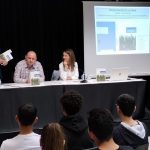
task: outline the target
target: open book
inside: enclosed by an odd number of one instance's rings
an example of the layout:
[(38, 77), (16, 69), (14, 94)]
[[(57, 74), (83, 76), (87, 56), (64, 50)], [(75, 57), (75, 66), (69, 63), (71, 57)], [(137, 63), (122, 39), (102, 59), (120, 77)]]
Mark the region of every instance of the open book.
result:
[(9, 61), (13, 59), (13, 56), (10, 54), (12, 53), (11, 49), (8, 50), (4, 52), (5, 53), (0, 54), (0, 59), (2, 59), (8, 62)]

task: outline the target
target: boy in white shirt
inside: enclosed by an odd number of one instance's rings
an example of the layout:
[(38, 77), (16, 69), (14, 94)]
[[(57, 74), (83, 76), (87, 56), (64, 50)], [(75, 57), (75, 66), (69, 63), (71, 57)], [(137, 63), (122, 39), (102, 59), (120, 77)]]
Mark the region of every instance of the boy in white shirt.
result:
[(18, 135), (11, 139), (8, 139), (4, 141), (3, 142), (0, 149), (3, 150), (40, 150), (40, 135), (37, 134), (33, 132), (33, 126), (37, 121), (38, 120), (37, 115), (37, 110), (33, 105), (29, 104), (24, 104), (18, 108), (18, 112), (16, 116), (16, 120), (19, 126), (20, 131)]

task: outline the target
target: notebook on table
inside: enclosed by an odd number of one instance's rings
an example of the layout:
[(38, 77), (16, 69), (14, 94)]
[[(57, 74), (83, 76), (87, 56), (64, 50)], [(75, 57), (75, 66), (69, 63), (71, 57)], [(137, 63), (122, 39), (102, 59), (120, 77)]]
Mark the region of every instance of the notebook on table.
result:
[(113, 81), (118, 81), (127, 80), (128, 78), (128, 68), (112, 68), (111, 73), (110, 80)]

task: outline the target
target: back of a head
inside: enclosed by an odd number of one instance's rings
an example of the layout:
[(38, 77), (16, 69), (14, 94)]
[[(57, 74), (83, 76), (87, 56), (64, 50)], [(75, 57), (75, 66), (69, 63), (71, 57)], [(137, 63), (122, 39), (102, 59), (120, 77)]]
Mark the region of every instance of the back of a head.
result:
[(97, 140), (99, 140), (100, 143), (102, 143), (109, 140), (110, 138), (111, 140), (113, 129), (113, 119), (110, 112), (106, 109), (102, 109), (98, 108), (96, 109), (94, 109), (89, 112), (88, 122), (89, 130), (90, 131), (96, 136)]
[(129, 117), (132, 116), (133, 113), (135, 109), (135, 102), (134, 97), (128, 94), (122, 94), (118, 97), (117, 102), (117, 106), (118, 104), (119, 108), (123, 114), (124, 115)]
[(18, 109), (18, 113), (17, 114), (19, 121), (21, 124), (21, 125), (25, 126), (29, 126), (32, 125), (35, 120), (37, 115), (37, 111), (36, 107), (31, 104), (23, 104), (25, 105), (21, 105)]
[(68, 115), (73, 115), (77, 114), (80, 110), (82, 106), (82, 103), (83, 99), (81, 95), (77, 92), (75, 91), (70, 91), (66, 92), (61, 98), (60, 101), (63, 109), (67, 114)]
[(62, 127), (57, 123), (50, 123), (44, 126), (42, 131), (41, 138), (40, 142), (42, 150), (64, 150), (65, 137)]

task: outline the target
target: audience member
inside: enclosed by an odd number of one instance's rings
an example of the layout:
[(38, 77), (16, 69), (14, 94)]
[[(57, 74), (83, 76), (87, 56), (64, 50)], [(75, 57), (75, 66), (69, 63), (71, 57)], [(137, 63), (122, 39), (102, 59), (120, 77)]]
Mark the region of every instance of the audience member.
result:
[(138, 120), (133, 119), (132, 116), (133, 113), (136, 109), (134, 97), (128, 94), (123, 94), (119, 96), (117, 100), (117, 112), (121, 120), (121, 124), (114, 129), (113, 135), (114, 141), (120, 145), (129, 145), (133, 147), (134, 148), (138, 147), (139, 145), (143, 145), (147, 143), (148, 143), (148, 138), (146, 125)]
[(75, 58), (75, 55), (72, 49), (66, 49), (63, 53), (63, 61), (59, 64), (60, 78), (60, 79), (65, 80), (71, 80), (78, 79), (79, 77), (78, 65)]
[(68, 150), (78, 150), (93, 147), (93, 142), (89, 139), (88, 132), (88, 126), (86, 122), (83, 118), (79, 113), (80, 110), (82, 106), (82, 97), (78, 92), (72, 91), (68, 91), (70, 92), (66, 92), (62, 97), (61, 100), (60, 100), (63, 112), (64, 115), (60, 121), (60, 123), (63, 127), (67, 138), (67, 144)]
[(38, 120), (37, 115), (37, 110), (33, 105), (29, 104), (24, 104), (18, 108), (18, 112), (16, 116), (16, 120), (19, 126), (20, 131), (18, 135), (11, 139), (8, 139), (4, 141), (3, 142), (0, 149), (3, 150), (40, 150), (40, 135), (37, 134), (33, 132), (33, 126), (37, 121)]
[(42, 131), (40, 143), (41, 147), (42, 150), (64, 150), (65, 148), (65, 135), (64, 135), (62, 127), (57, 123), (50, 123), (44, 126)]
[(19, 83), (28, 83), (32, 82), (30, 80), (30, 72), (37, 71), (39, 72), (39, 75), (37, 76), (40, 76), (40, 81), (44, 81), (45, 78), (42, 65), (41, 64), (38, 60), (37, 62), (37, 57), (35, 52), (34, 51), (31, 51), (27, 52), (27, 53), (24, 60), (22, 60), (19, 62), (17, 64), (15, 68), (14, 77), (14, 82)]
[(90, 111), (88, 120), (89, 132), (90, 137), (94, 140), (97, 146), (91, 150), (132, 150), (132, 148), (128, 146), (121, 146), (115, 143), (112, 137), (113, 127), (113, 119), (109, 111), (105, 109), (94, 109)]

